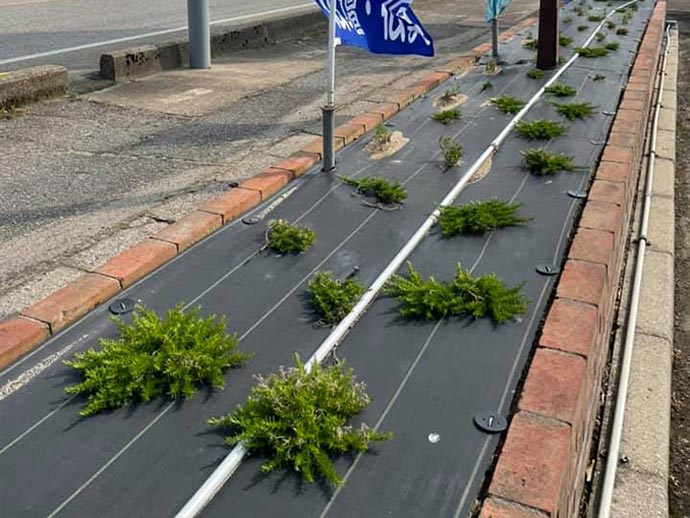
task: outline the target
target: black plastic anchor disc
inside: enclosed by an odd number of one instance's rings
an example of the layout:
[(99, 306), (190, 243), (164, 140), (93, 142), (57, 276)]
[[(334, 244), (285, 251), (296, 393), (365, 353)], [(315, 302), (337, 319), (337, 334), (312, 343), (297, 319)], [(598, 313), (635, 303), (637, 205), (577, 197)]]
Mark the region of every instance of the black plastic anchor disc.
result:
[(558, 266), (551, 264), (541, 264), (536, 266), (536, 270), (539, 274), (549, 276), (554, 276), (558, 274), (560, 270)]
[(506, 418), (498, 413), (493, 411), (489, 411), (485, 412), (480, 412), (474, 416), (474, 424), (481, 430), (488, 433), (499, 433), (506, 430), (508, 426), (508, 423)]
[(127, 298), (122, 298), (124, 299), (119, 299), (110, 304), (109, 309), (110, 312), (115, 315), (120, 315), (128, 313), (134, 310), (136, 303), (134, 300)]

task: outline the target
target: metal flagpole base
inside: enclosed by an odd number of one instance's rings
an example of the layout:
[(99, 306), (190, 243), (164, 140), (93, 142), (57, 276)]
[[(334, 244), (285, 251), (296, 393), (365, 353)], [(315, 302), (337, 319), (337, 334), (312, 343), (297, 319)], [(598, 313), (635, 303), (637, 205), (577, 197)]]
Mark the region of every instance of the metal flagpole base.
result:
[(211, 57), (210, 38), (209, 0), (187, 0), (188, 16), (189, 48), (189, 54), (190, 68), (195, 69), (205, 69), (210, 68)]
[(499, 49), (498, 51), (499, 43), (499, 34), (498, 19), (494, 17), (491, 21), (492, 33), (492, 56), (494, 60), (498, 63), (499, 59)]
[(322, 108), (323, 124), (323, 129), (322, 133), (323, 137), (323, 163), (322, 171), (330, 171), (334, 170), (336, 165), (335, 160), (334, 140), (335, 124), (335, 107), (327, 105)]

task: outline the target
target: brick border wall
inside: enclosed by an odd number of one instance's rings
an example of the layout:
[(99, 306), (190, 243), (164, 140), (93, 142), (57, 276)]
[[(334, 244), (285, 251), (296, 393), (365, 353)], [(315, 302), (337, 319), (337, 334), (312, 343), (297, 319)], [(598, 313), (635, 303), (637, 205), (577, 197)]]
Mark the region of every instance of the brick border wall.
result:
[(510, 425), (481, 509), (480, 518), (503, 518), (572, 517), (578, 515), (585, 474), (590, 457), (592, 435), (600, 403), (601, 382), (606, 365), (624, 256), (631, 224), (648, 119), (664, 30), (666, 3), (662, 0), (657, 3), (643, 39), (591, 188), (556, 290), (556, 296), (549, 310)]
[[(169, 261), (191, 246), (258, 205), (313, 167), (321, 160), (322, 140), (317, 138), (289, 157), (247, 180), (235, 188), (207, 202), (179, 220), (120, 254), (15, 315), (0, 322), (0, 369), (5, 367), (61, 330), (129, 286)], [(428, 74), (425, 78), (391, 94), (390, 102), (382, 103), (336, 128), (336, 149), (340, 149), (372, 130), (381, 122), (389, 119), (414, 101), (450, 78), (471, 68), (480, 57), (492, 48), (488, 42), (459, 55), (445, 65)], [(501, 41), (506, 42), (523, 29), (536, 23), (536, 18), (527, 18), (501, 33)]]

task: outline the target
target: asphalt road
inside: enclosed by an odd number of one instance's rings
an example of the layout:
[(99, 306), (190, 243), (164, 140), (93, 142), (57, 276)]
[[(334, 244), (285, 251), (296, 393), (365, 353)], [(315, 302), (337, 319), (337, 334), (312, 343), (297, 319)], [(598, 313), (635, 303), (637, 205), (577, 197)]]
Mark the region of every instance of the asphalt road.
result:
[[(186, 26), (187, 9), (185, 0), (149, 0), (142, 2), (135, 0), (0, 0), (0, 70), (7, 70), (46, 63), (65, 65), (74, 70), (89, 70), (97, 68), (98, 57), (106, 49), (122, 48), (185, 35), (183, 30), (162, 34), (153, 34)], [(300, 6), (308, 6), (314, 3), (307, 0), (210, 0), (211, 21), (223, 21), (230, 24), (247, 22), (248, 17), (281, 13)], [(68, 49), (118, 40), (123, 38), (137, 38), (131, 40), (78, 51)], [(44, 53), (53, 53), (48, 56), (36, 56)]]

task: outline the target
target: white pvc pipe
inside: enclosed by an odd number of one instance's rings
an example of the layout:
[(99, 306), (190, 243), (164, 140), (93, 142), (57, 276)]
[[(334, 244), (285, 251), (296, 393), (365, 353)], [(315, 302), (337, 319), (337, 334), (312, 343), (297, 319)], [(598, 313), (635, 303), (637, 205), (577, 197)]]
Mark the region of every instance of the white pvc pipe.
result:
[[(410, 239), (383, 270), (346, 317), (338, 324), (305, 364), (305, 368), (310, 371), (314, 365), (323, 362), (326, 358), (344, 338), (373, 301), (385, 284), (403, 264), (433, 226), (440, 213), (440, 208), (451, 205), (457, 198), (467, 183), (487, 160), (492, 157), (515, 126), (543, 95), (546, 88), (556, 82), (561, 75), (572, 65), (579, 56), (575, 53), (526, 104), (482, 153), (433, 212), (422, 224)], [(248, 451), (238, 443), (224, 460), (178, 513), (175, 518), (194, 518), (203, 510), (237, 469)], [(588, 46), (607, 19), (617, 11), (640, 0), (631, 0), (610, 12), (582, 46)]]
[(653, 122), (649, 157), (648, 159), (643, 211), (632, 288), (630, 307), (623, 350), (623, 355), (612, 426), (598, 516), (600, 518), (609, 518), (619, 458), (631, 367), (642, 278), (647, 240), (656, 153), (657, 135), (662, 96), (664, 85), (668, 52), (670, 25), (666, 31), (666, 40)]

